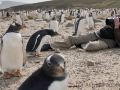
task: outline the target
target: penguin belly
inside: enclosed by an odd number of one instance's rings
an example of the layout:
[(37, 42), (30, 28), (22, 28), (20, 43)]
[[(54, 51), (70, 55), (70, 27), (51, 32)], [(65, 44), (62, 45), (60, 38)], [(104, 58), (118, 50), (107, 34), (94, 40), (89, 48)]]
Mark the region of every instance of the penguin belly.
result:
[(21, 69), (23, 65), (23, 59), (22, 44), (22, 38), (20, 33), (6, 33), (3, 37), (3, 44), (1, 52), (1, 67), (3, 71), (3, 73), (6, 72), (11, 73), (15, 73), (16, 71)]
[(61, 23), (64, 23), (64, 19), (65, 15), (63, 14), (61, 18)]
[(65, 77), (67, 78), (62, 81), (53, 81), (53, 84), (52, 82), (48, 89), (49, 90), (56, 90), (54, 89), (61, 90), (67, 90), (68, 78), (69, 77)]
[(89, 20), (88, 26), (90, 30), (94, 29), (94, 22), (92, 17), (90, 17)]
[(49, 35), (45, 35), (44, 38), (43, 36), (39, 45), (36, 50), (36, 53), (39, 54), (40, 54), (41, 48), (46, 42), (47, 40), (51, 38), (51, 36)]
[(78, 35), (83, 32), (84, 32), (84, 19), (82, 20), (80, 20), (78, 27), (77, 33)]
[(58, 31), (58, 22), (56, 21), (51, 21), (50, 24), (50, 29), (52, 29), (56, 31)]

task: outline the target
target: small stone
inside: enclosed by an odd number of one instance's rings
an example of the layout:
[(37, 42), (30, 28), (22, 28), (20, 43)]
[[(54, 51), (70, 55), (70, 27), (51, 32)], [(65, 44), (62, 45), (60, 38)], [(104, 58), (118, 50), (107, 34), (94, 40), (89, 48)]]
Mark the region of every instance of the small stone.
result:
[(60, 53), (60, 49), (55, 49), (55, 53)]
[(88, 66), (95, 66), (95, 62), (91, 60), (88, 60), (87, 63)]
[(36, 63), (40, 63), (40, 60), (35, 60), (37, 61), (33, 61)]
[(77, 52), (85, 52), (87, 50), (83, 49), (78, 49)]

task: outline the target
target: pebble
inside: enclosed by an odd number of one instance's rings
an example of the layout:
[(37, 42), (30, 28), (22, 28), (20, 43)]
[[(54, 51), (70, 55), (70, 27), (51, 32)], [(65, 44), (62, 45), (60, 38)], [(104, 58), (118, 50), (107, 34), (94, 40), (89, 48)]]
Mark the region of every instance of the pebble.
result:
[(60, 49), (55, 49), (55, 53), (60, 53)]
[(95, 66), (95, 62), (92, 60), (88, 60), (87, 62), (87, 66)]

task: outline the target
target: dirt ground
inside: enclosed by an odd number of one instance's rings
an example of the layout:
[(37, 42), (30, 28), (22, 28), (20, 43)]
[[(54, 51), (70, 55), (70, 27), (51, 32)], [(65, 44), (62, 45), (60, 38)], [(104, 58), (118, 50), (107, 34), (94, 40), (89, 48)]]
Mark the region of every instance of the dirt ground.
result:
[[(66, 62), (66, 67), (69, 78), (68, 89), (66, 90), (119, 90), (120, 88), (120, 61), (119, 63), (120, 57), (120, 48), (108, 49), (97, 51), (90, 52), (86, 51), (85, 52), (79, 51), (77, 50), (80, 49), (73, 46), (73, 47), (67, 50), (61, 50), (60, 53), (61, 54), (65, 57), (67, 64)], [(46, 57), (51, 54), (55, 53), (55, 51), (44, 51), (43, 53), (42, 51), (43, 57), (35, 57), (31, 55), (27, 55), (27, 62), (23, 69), (21, 73), (22, 73), (23, 77), (12, 77), (9, 79), (4, 79), (0, 69), (0, 90), (17, 90), (17, 89), (24, 81), (27, 78), (35, 71), (42, 66), (43, 63)], [(31, 20), (27, 20), (29, 21), (24, 21), (24, 24), (28, 27), (20, 31), (23, 37), (24, 45), (26, 48), (26, 44), (30, 37), (33, 33), (39, 30), (41, 30), (41, 28), (49, 28), (49, 22), (43, 21), (35, 22), (37, 21)], [(72, 21), (68, 20), (63, 24), (60, 24), (59, 27), (59, 31), (57, 31), (66, 37), (70, 35), (72, 35), (72, 33), (74, 30), (73, 26), (69, 27), (65, 27), (68, 23), (72, 23)], [(98, 30), (102, 27), (105, 26), (105, 19), (99, 19), (104, 17), (100, 16), (95, 16), (96, 21), (95, 24), (95, 28), (91, 31)], [(0, 23), (0, 32), (3, 33), (7, 30), (9, 25), (9, 21), (3, 20), (1, 20)], [(56, 36), (49, 40), (49, 42), (58, 41), (59, 41), (63, 40), (61, 36)], [(95, 65), (93, 66), (88, 66), (87, 63), (88, 60), (91, 60), (95, 61)], [(84, 33), (85, 32), (90, 32), (87, 27), (87, 25), (86, 24), (85, 30), (81, 31)]]

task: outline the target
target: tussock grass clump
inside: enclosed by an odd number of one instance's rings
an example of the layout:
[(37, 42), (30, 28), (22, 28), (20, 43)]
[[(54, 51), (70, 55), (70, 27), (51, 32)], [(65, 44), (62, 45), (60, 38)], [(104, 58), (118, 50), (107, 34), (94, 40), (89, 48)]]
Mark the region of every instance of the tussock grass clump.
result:
[(33, 17), (32, 16), (28, 16), (27, 15), (28, 19), (33, 19)]
[(74, 17), (70, 15), (71, 16), (66, 17), (67, 20), (71, 20), (76, 18)]

